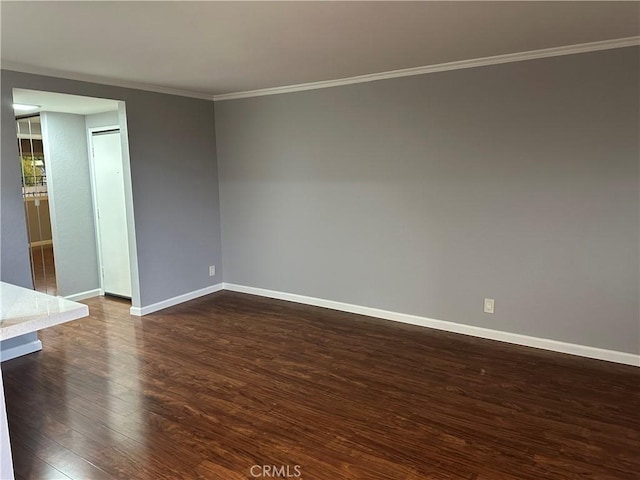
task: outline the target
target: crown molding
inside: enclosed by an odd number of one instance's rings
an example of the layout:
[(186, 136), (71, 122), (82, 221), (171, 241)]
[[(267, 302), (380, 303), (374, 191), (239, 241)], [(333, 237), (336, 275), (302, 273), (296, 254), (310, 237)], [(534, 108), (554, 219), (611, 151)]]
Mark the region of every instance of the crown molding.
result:
[(586, 43), (471, 59), (403, 69), (330, 80), (215, 95), (199, 92), (177, 89), (139, 82), (125, 81), (101, 76), (77, 73), (11, 62), (2, 62), (1, 69), (7, 70), (101, 84), (173, 95), (216, 101), (220, 101), (304, 91), (418, 75), (522, 61), (582, 53), (636, 46), (640, 46), (640, 36)]
[(586, 43), (507, 54), (464, 60), (410, 68), (324, 81), (269, 88), (217, 95), (213, 96), (214, 101), (220, 101), (279, 94), (334, 87), (360, 83), (440, 72), (493, 65), (582, 53), (627, 47), (640, 45), (640, 36)]
[(213, 95), (205, 93), (186, 90), (177, 89), (139, 82), (126, 81), (94, 75), (77, 73), (11, 62), (2, 61), (1, 69), (31, 74), (47, 76), (72, 80), (108, 85), (118, 87), (141, 90), (165, 94), (209, 100), (213, 100)]

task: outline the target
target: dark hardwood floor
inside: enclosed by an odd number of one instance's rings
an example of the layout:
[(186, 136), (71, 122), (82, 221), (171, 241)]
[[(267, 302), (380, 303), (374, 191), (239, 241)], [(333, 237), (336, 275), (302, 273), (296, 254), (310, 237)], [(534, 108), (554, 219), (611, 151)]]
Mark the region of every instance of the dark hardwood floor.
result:
[(33, 265), (34, 284), (35, 290), (52, 295), (57, 295), (57, 285), (55, 269), (53, 246), (49, 245), (43, 246), (36, 246), (31, 249)]
[(531, 479), (638, 479), (640, 470), (640, 368), (569, 356), (279, 301), (228, 292), (221, 292), (141, 318), (128, 316), (128, 303), (111, 299), (90, 299), (90, 317), (40, 332), (44, 351), (2, 364), (12, 445), (17, 479), (202, 479), (301, 478), (305, 480), (376, 479)]

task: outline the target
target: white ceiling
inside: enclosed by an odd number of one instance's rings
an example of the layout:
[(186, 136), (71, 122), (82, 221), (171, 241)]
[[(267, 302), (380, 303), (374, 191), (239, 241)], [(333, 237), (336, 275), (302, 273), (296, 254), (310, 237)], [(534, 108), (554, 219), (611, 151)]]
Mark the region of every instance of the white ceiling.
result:
[(105, 82), (129, 82), (211, 95), (328, 80), (454, 61), (635, 36), (640, 35), (640, 2), (268, 2), (17, 2), (1, 1), (2, 67), (10, 69), (54, 74), (77, 79), (79, 75)]
[(109, 111), (118, 110), (118, 102), (114, 100), (95, 98), (73, 95), (22, 89), (13, 89), (13, 102), (18, 104), (31, 105), (40, 107), (37, 112), (47, 111), (87, 115)]

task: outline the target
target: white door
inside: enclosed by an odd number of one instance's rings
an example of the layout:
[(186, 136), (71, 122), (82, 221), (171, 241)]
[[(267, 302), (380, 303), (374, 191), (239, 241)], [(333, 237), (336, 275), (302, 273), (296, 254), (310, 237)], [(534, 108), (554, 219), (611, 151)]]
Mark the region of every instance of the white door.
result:
[(92, 132), (94, 184), (95, 188), (94, 197), (96, 202), (98, 241), (100, 253), (103, 288), (106, 293), (131, 298), (131, 281), (127, 226), (126, 222), (124, 185), (120, 133), (118, 129), (104, 132)]

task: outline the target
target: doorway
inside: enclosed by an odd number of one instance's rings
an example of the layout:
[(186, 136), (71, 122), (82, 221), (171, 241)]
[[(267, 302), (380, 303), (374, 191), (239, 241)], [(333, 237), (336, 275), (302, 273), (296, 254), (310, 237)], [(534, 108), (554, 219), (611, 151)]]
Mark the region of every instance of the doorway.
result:
[(131, 299), (131, 277), (125, 202), (125, 197), (120, 130), (118, 126), (90, 129), (90, 152), (98, 251), (102, 288), (106, 294), (127, 298)]
[(52, 295), (57, 295), (57, 289), (49, 207), (47, 179), (40, 119), (39, 115), (27, 114), (16, 118), (19, 160), (21, 169), (22, 191), (27, 228), (32, 280), (36, 290)]
[[(48, 285), (46, 293), (59, 295), (76, 301), (107, 293), (131, 299), (133, 306), (139, 305), (139, 285), (137, 275), (137, 258), (133, 212), (125, 104), (121, 101), (22, 89), (13, 89), (14, 103), (32, 106), (38, 110), (32, 115), (39, 118), (42, 156), (31, 161), (31, 167), (38, 167), (45, 173), (51, 230), (50, 255), (31, 255), (34, 285), (38, 290), (41, 283), (34, 278), (42, 265), (46, 270), (48, 283), (55, 278), (55, 291)], [(45, 213), (42, 198), (39, 203), (41, 214)]]

